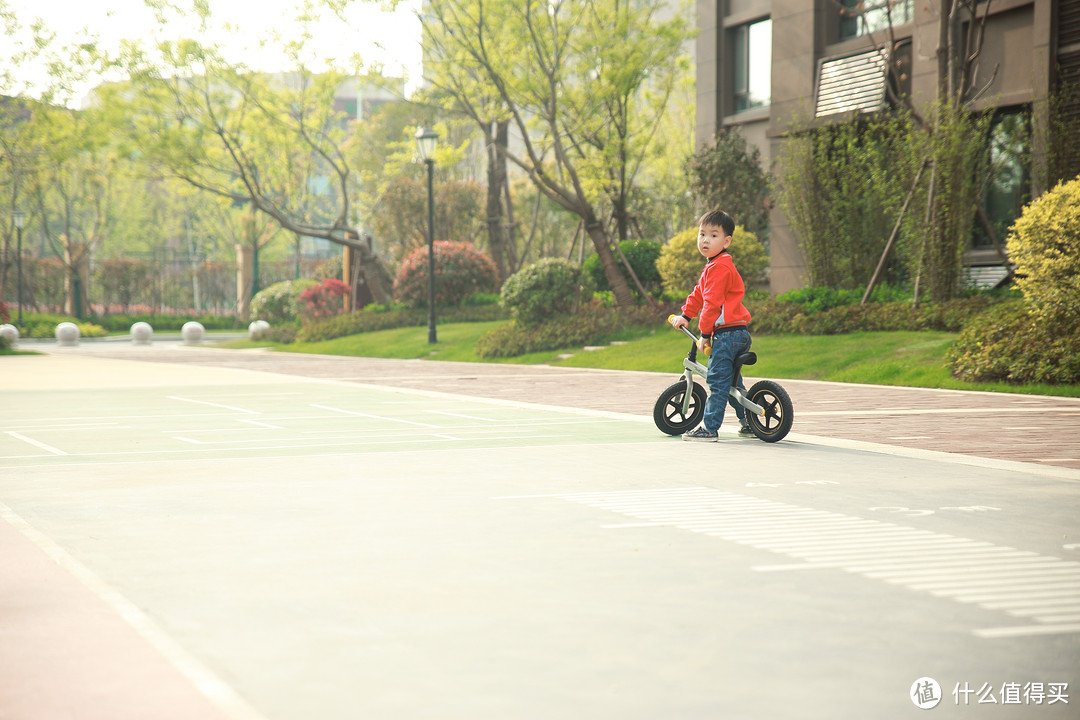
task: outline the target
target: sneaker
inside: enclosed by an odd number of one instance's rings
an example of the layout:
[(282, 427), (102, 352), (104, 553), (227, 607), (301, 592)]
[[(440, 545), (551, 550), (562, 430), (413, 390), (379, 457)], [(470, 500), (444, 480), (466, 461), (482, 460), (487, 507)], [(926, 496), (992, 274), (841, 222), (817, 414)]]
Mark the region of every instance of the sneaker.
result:
[(711, 433), (703, 426), (698, 427), (698, 428), (683, 435), (681, 439), (688, 441), (711, 442), (717, 441), (718, 437), (716, 433)]
[(751, 429), (749, 425), (744, 425), (739, 428), (738, 435), (741, 436), (745, 436), (747, 437), (754, 436), (753, 430)]

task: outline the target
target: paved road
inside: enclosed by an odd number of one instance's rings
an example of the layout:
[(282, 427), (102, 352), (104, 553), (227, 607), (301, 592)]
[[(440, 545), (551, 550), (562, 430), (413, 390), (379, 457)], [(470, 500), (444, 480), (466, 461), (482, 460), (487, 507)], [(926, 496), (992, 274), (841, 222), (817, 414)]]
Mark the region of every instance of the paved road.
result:
[[(1080, 398), (1070, 398), (783, 380), (796, 407), (794, 432), (822, 437), (1047, 465), (1080, 470)], [(174, 344), (142, 349), (114, 343), (83, 344), (80, 352), (93, 352), (96, 356), (236, 368), (492, 398), (649, 416), (657, 396), (677, 375), (552, 367), (296, 355), (263, 351), (227, 351)]]
[[(914, 714), (923, 676), (938, 682), (936, 717), (1073, 718), (1080, 698), (1080, 471), (1075, 470), (1077, 403), (1061, 400), (786, 382), (796, 402), (796, 434), (774, 446), (728, 434), (717, 445), (693, 446), (659, 435), (647, 416), (667, 376), (551, 368), (381, 361), (223, 351), (158, 344), (145, 349), (86, 343), (42, 358), (0, 358), (0, 611), (0, 718), (602, 718), (899, 718)], [(1031, 427), (1035, 418), (1054, 418), (1042, 446), (1023, 456), (999, 439)], [(929, 428), (953, 429), (942, 445)]]

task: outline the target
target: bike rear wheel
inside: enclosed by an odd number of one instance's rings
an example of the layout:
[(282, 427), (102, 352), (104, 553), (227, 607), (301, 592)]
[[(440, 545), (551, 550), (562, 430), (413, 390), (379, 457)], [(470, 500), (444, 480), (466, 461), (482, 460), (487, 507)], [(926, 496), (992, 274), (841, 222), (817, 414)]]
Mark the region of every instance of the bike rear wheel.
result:
[(655, 403), (653, 414), (654, 422), (661, 431), (669, 435), (682, 435), (697, 426), (704, 415), (707, 396), (705, 389), (696, 383), (692, 383), (691, 398), (685, 413), (683, 411), (683, 402), (686, 390), (686, 380), (675, 383), (664, 390)]
[(747, 398), (765, 409), (765, 416), (759, 416), (747, 411), (746, 416), (753, 433), (761, 440), (771, 443), (783, 439), (791, 429), (793, 421), (793, 407), (789, 396), (782, 386), (773, 381), (763, 380), (754, 384), (747, 393)]

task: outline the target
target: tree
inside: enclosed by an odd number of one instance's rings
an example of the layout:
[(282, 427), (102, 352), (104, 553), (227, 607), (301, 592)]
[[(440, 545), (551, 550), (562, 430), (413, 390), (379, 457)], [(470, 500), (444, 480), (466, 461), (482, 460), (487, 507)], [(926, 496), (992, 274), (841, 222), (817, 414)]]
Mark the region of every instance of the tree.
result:
[(749, 231), (762, 238), (768, 238), (768, 200), (769, 178), (762, 166), (759, 148), (748, 146), (737, 126), (718, 128), (711, 145), (701, 148), (694, 156), (692, 163), (692, 189), (702, 210), (720, 209), (726, 211)]
[[(452, 99), (453, 108), (471, 117), (484, 134), (486, 144), (526, 173), (544, 195), (579, 217), (592, 241), (618, 304), (626, 307), (634, 303), (630, 287), (620, 270), (613, 239), (626, 234), (626, 198), (646, 155), (656, 142), (655, 132), (677, 70), (680, 46), (690, 32), (681, 16), (664, 22), (655, 19), (659, 1), (628, 2), (615, 0), (431, 0), (424, 18), (424, 37), (433, 61), (427, 78)], [(520, 144), (501, 145), (496, 138), (500, 122), (508, 122)], [(612, 234), (605, 223), (604, 202), (613, 210), (617, 230)]]
[(39, 104), (34, 111), (35, 140), (39, 151), (34, 167), (30, 190), (43, 235), (65, 267), (65, 295), (64, 312), (80, 318), (90, 311), (90, 263), (92, 255), (101, 247), (112, 217), (113, 187), (117, 177), (130, 170), (121, 155), (113, 128), (117, 125), (113, 109), (99, 108), (77, 111), (61, 106)]
[[(361, 241), (353, 210), (354, 176), (345, 148), (348, 125), (334, 107), (334, 93), (348, 75), (340, 70), (315, 73), (304, 64), (305, 41), (288, 44), (283, 53), (295, 66), (291, 73), (269, 76), (226, 61), (218, 46), (189, 39), (161, 43), (152, 54), (130, 48), (123, 62), (132, 82), (129, 87), (113, 88), (109, 101), (126, 103), (132, 115), (135, 133), (147, 161), (166, 174), (272, 219), (280, 228), (296, 235), (326, 239), (354, 249), (362, 258), (362, 279), (377, 302), (390, 302), (390, 275), (367, 244)], [(210, 18), (209, 5), (197, 3), (196, 10), (205, 30)], [(167, 22), (165, 3), (158, 3), (162, 23)]]
[[(988, 225), (985, 216), (977, 212), (986, 170), (985, 148), (990, 118), (972, 111), (972, 106), (988, 89), (997, 73), (995, 66), (988, 80), (978, 77), (979, 62), (991, 3), (978, 0), (944, 0), (938, 4), (937, 73), (937, 99), (926, 109), (916, 108), (909, 96), (900, 93), (902, 64), (894, 59), (889, 63), (890, 81), (885, 86), (892, 101), (907, 108), (928, 138), (928, 178), (926, 194), (926, 234), (917, 253), (916, 282), (916, 301), (924, 272), (930, 300), (938, 301), (950, 300), (958, 290), (962, 251), (971, 236), (976, 218)], [(893, 22), (892, 1), (872, 5), (860, 5), (856, 13), (884, 12), (886, 42), (876, 44), (887, 51), (897, 47)], [(980, 18), (979, 4), (984, 8)]]

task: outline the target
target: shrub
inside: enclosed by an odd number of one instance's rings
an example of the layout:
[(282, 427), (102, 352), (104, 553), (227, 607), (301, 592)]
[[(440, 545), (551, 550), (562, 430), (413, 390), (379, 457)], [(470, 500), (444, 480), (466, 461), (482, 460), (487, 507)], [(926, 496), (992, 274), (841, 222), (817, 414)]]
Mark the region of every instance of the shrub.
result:
[(778, 301), (801, 306), (804, 312), (811, 313), (820, 312), (834, 308), (858, 303), (864, 291), (858, 290), (838, 290), (828, 287), (806, 287), (792, 290), (777, 296)]
[[(638, 279), (647, 292), (653, 292), (660, 287), (661, 277), (656, 265), (662, 246), (658, 242), (640, 239), (620, 244), (622, 251)], [(592, 254), (585, 260), (583, 268), (597, 290), (608, 291), (610, 287), (598, 255)], [(620, 259), (616, 256), (620, 271), (629, 284), (632, 291), (637, 294), (637, 288)]]
[(110, 332), (127, 332), (135, 322), (146, 322), (152, 326), (155, 331), (179, 331), (186, 322), (197, 321), (208, 330), (235, 329), (238, 325), (236, 317), (231, 315), (191, 314), (130, 313), (126, 314), (103, 315), (95, 321)]
[(24, 328), (20, 328), (21, 336), (29, 338), (54, 338), (56, 327), (60, 322), (73, 322), (79, 327), (81, 337), (85, 338), (102, 337), (107, 335), (108, 331), (99, 325), (68, 316), (56, 314), (35, 313), (30, 315), (24, 315)]
[(909, 302), (876, 302), (862, 305), (855, 303), (814, 311), (811, 306), (774, 299), (747, 301), (746, 305), (752, 316), (751, 331), (760, 334), (781, 333), (824, 335), (864, 331), (907, 331), (930, 330), (957, 332), (968, 322), (987, 308), (1002, 301), (1005, 296), (987, 294), (935, 304), (928, 303), (914, 306)]
[(349, 293), (349, 287), (340, 280), (329, 278), (316, 285), (309, 286), (300, 294), (301, 312), (305, 320), (309, 321), (333, 317), (344, 312), (344, 299)]
[(762, 282), (766, 279), (766, 272), (769, 266), (769, 257), (764, 247), (755, 234), (745, 230), (741, 225), (737, 225), (732, 240), (729, 251), (737, 268), (747, 287)]
[[(685, 297), (696, 284), (702, 272), (704, 260), (697, 248), (698, 227), (692, 227), (675, 235), (661, 249), (656, 265), (663, 282), (664, 291), (681, 294)], [(733, 235), (730, 251), (734, 262), (747, 287), (763, 281), (769, 264), (768, 254), (755, 235), (738, 224)]]
[[(399, 308), (391, 309), (378, 305), (370, 305), (361, 310), (306, 324), (296, 334), (296, 341), (301, 342), (323, 341), (350, 335), (402, 327), (423, 326), (427, 324), (427, 311), (420, 308)], [(501, 319), (506, 317), (502, 307), (497, 305), (486, 305), (451, 308), (445, 308), (438, 313), (438, 322), (481, 322)]]
[(1025, 207), (1020, 217), (1015, 223), (1007, 240), (1009, 258), (1016, 264), (1016, 284), (1031, 304), (1031, 314), (1041, 322), (1075, 328), (1080, 325), (1080, 239), (1080, 175), (1076, 179), (1060, 184)]
[(559, 258), (546, 258), (524, 268), (507, 279), (502, 288), (501, 299), (513, 318), (526, 325), (535, 324), (552, 317), (572, 313), (581, 299), (591, 295), (591, 289), (583, 283), (584, 273), (571, 261)]
[(343, 276), (343, 252), (336, 255), (318, 264), (312, 273), (312, 279), (316, 281), (320, 281), (328, 279), (341, 279)]
[(253, 319), (263, 319), (274, 325), (279, 323), (295, 321), (300, 314), (301, 306), (299, 298), (304, 290), (316, 284), (314, 280), (302, 279), (278, 282), (258, 292), (252, 300), (251, 305), (251, 315)]
[(460, 303), (464, 307), (481, 306), (498, 305), (500, 301), (500, 295), (497, 293), (484, 293), (478, 292), (465, 296)]
[(739, 220), (752, 232), (768, 233), (768, 210), (769, 174), (763, 169), (768, 163), (763, 161), (759, 149), (745, 140), (738, 125), (718, 128), (711, 144), (700, 148), (692, 158), (691, 167), (692, 179), (691, 188), (701, 207), (723, 209)]
[(8, 323), (10, 319), (10, 315), (9, 310), (7, 305), (4, 301), (0, 300), (0, 323)]
[(968, 323), (945, 357), (955, 377), (969, 381), (1001, 381), (1020, 384), (1036, 383), (1059, 384), (1072, 384), (1080, 382), (1080, 328), (1074, 325), (1067, 327), (1041, 322), (1035, 309), (1023, 300), (1014, 300), (996, 305)]
[(255, 332), (252, 336), (252, 340), (259, 341), (265, 341), (283, 343), (287, 344), (295, 342), (298, 330), (297, 326), (293, 324), (283, 324)]
[(496, 328), (478, 339), (475, 350), (481, 358), (515, 357), (529, 353), (599, 344), (629, 326), (654, 325), (661, 321), (656, 311), (646, 307), (622, 308), (606, 307), (599, 303), (592, 303), (573, 316), (554, 317), (534, 324), (527, 324), (519, 320), (514, 320)]
[(696, 284), (702, 272), (703, 260), (697, 249), (696, 240), (699, 231), (697, 227), (691, 227), (673, 236), (661, 249), (656, 265), (662, 280), (665, 291), (685, 296)]
[[(439, 306), (458, 305), (466, 297), (475, 293), (488, 293), (496, 291), (498, 287), (497, 273), (494, 262), (470, 243), (438, 241), (434, 243), (435, 269), (435, 303)], [(412, 307), (425, 307), (428, 301), (428, 247), (421, 247), (412, 251), (401, 264), (394, 282), (394, 294), (397, 301)]]

